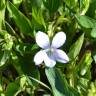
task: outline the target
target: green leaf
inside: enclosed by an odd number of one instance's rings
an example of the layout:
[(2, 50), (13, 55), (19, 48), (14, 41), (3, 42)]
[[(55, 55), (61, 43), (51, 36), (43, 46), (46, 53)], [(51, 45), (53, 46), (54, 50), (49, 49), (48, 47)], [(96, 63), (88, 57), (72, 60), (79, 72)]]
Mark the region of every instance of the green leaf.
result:
[(0, 67), (2, 67), (5, 63), (6, 65), (6, 61), (9, 59), (10, 55), (10, 51), (9, 50), (5, 50), (3, 55), (2, 56), (1, 60), (0, 61)]
[[(32, 86), (33, 86), (32, 83), (35, 82), (36, 82), (46, 88), (50, 90), (51, 92), (51, 90), (47, 85), (40, 81), (30, 76), (27, 76), (28, 83)], [(29, 81), (32, 80), (32, 82)]]
[(16, 36), (14, 37), (19, 41), (21, 41), (21, 38), (19, 36), (12, 27), (8, 22), (5, 22), (6, 29), (10, 35), (11, 34), (12, 36)]
[(13, 4), (18, 8), (20, 4), (21, 4), (23, 0), (13, 0)]
[[(32, 10), (32, 16), (34, 19), (36, 21), (36, 23), (37, 23), (44, 26), (45, 30), (46, 29), (46, 25), (44, 19), (42, 10), (39, 8), (39, 9), (35, 7), (33, 7)], [(35, 23), (34, 21), (33, 24), (34, 23)], [(34, 25), (35, 25), (36, 24), (34, 24)]]
[(1, 96), (5, 96), (3, 90), (3, 86), (1, 84), (2, 79), (1, 81), (0, 79), (0, 94)]
[(20, 32), (23, 32), (24, 34), (32, 36), (33, 32), (32, 34), (32, 27), (30, 22), (28, 18), (22, 13), (10, 2), (8, 2), (7, 5), (8, 10), (12, 17), (16, 23), (17, 25), (20, 30)]
[(92, 30), (89, 34), (92, 36), (90, 37), (96, 38), (96, 31), (95, 33), (96, 27), (96, 20), (84, 15), (80, 16), (78, 16), (76, 17), (78, 22), (82, 27), (87, 28), (92, 28)]
[(60, 6), (60, 5), (62, 1), (63, 0), (43, 0), (44, 6), (48, 9), (50, 13), (53, 13), (57, 11)]
[(93, 53), (93, 58), (96, 65), (96, 49)]
[(78, 16), (76, 17), (78, 22), (82, 27), (87, 28), (94, 28), (92, 27), (96, 26), (96, 20), (84, 15), (80, 15), (82, 16)]
[(78, 82), (78, 89), (80, 90), (80, 94), (82, 94), (82, 96), (85, 96), (87, 93), (87, 91), (89, 87), (89, 80), (85, 78), (80, 77), (77, 82)]
[(2, 43), (3, 46), (2, 47), (3, 50), (11, 50), (13, 45), (13, 39), (11, 35), (5, 30), (0, 30), (0, 35), (1, 35), (3, 40), (4, 40)]
[(32, 6), (40, 8), (42, 4), (42, 0), (37, 0), (33, 1), (35, 0), (30, 0), (32, 5)]
[(46, 75), (50, 84), (51, 85), (54, 96), (79, 96), (78, 92), (72, 88), (68, 86), (67, 82), (64, 75), (64, 77), (63, 77), (60, 72), (61, 71), (59, 71), (56, 69), (51, 68), (47, 68), (45, 69)]
[(53, 91), (54, 96), (67, 96), (64, 94), (68, 91), (68, 87), (65, 82), (63, 82), (62, 78), (58, 72), (57, 70), (48, 68), (47, 70), (47, 68), (45, 69), (46, 75), (51, 86)]
[[(40, 8), (41, 8), (42, 4), (42, 0), (21, 0), (23, 1), (23, 5), (26, 12), (27, 13), (31, 12), (30, 13), (32, 12), (32, 10), (33, 7)], [(27, 15), (29, 15), (28, 13)]]
[(15, 96), (16, 93), (19, 89), (19, 85), (17, 83), (13, 82), (14, 83), (10, 83), (7, 88), (5, 94), (7, 96)]
[(91, 37), (96, 38), (96, 26), (92, 29), (91, 33)]
[(82, 34), (74, 44), (70, 47), (69, 54), (68, 55), (70, 59), (72, 59), (76, 58), (76, 55), (77, 57), (79, 53), (83, 44), (84, 40), (84, 34)]
[[(33, 54), (31, 52), (29, 53), (24, 53), (22, 57), (19, 53), (16, 53), (12, 54), (12, 57), (13, 65), (16, 69), (19, 74), (21, 75), (25, 74), (32, 77), (37, 79), (38, 81), (40, 78), (40, 76), (38, 68), (36, 67), (32, 61)], [(34, 86), (39, 84), (36, 83), (38, 82), (34, 82), (33, 84)], [(17, 56), (17, 54), (18, 54), (18, 55)]]
[(5, 17), (5, 0), (0, 0), (0, 31), (2, 29)]
[[(91, 68), (91, 63), (92, 63), (92, 57), (91, 57), (91, 52), (90, 51), (86, 51), (86, 52), (81, 59), (78, 65), (79, 73), (81, 75), (85, 77), (86, 77), (85, 75), (87, 74), (87, 79), (90, 79), (90, 75), (91, 75), (89, 71), (90, 71), (90, 68)], [(88, 73), (88, 74), (87, 73)]]
[(81, 13), (79, 14), (84, 15), (86, 14), (84, 13), (86, 13), (88, 9), (90, 4), (90, 0), (80, 0), (80, 9)]
[(24, 88), (25, 83), (26, 85), (27, 80), (26, 76), (22, 76), (20, 79), (20, 87), (23, 88)]
[(95, 19), (96, 19), (96, 12), (95, 14), (96, 10), (96, 0), (91, 0), (89, 8), (87, 14), (87, 16), (89, 16)]
[(11, 36), (8, 32), (4, 30), (0, 30), (0, 34), (1, 40), (0, 44), (1, 44), (0, 59), (0, 67), (1, 67), (6, 64), (7, 60), (10, 58), (12, 46), (13, 46), (13, 40)]
[(96, 94), (96, 80), (93, 82), (91, 82), (88, 90), (88, 95), (86, 96), (95, 96)]

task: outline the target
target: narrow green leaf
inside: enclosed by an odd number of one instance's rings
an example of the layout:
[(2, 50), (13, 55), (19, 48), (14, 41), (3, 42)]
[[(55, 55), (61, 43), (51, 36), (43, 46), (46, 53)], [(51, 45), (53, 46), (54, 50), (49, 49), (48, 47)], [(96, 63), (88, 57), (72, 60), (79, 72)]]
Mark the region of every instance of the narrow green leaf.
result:
[(71, 60), (72, 59), (76, 58), (76, 57), (79, 53), (83, 44), (84, 40), (84, 34), (82, 34), (78, 39), (71, 47), (69, 51), (69, 54), (68, 54)]
[(32, 37), (33, 32), (32, 34), (32, 29), (31, 24), (28, 18), (22, 13), (10, 2), (8, 2), (7, 5), (8, 10), (12, 17), (16, 23), (18, 27), (19, 29), (20, 27), (20, 31), (27, 35), (31, 35)]
[(5, 0), (0, 0), (0, 31), (2, 29), (5, 17)]
[(86, 52), (81, 59), (78, 65), (80, 65), (78, 67), (80, 75), (84, 76), (85, 75), (87, 74), (87, 76), (89, 76), (89, 78), (86, 79), (90, 79), (90, 72), (88, 75), (87, 73), (89, 72), (87, 71), (90, 71), (92, 61), (91, 52), (90, 51), (86, 51)]
[(48, 9), (50, 13), (53, 13), (57, 11), (60, 6), (60, 5), (62, 1), (63, 0), (43, 0), (44, 6)]
[(17, 40), (21, 42), (21, 38), (19, 36), (12, 27), (8, 22), (5, 22), (6, 29), (10, 35), (11, 34), (13, 37), (14, 35), (16, 39), (17, 37)]
[[(31, 80), (36, 82), (43, 86), (44, 87), (51, 91), (52, 90), (48, 87), (50, 86), (48, 86), (42, 82), (30, 76), (27, 76), (27, 79), (30, 83), (29, 79), (30, 77)], [(31, 85), (32, 85), (32, 84), (31, 83)], [(29, 78), (28, 78), (28, 77), (29, 77)]]
[[(46, 24), (45, 23), (42, 11), (40, 8), (39, 9), (35, 7), (32, 8), (32, 16), (36, 22), (36, 23), (38, 23), (38, 24), (43, 25), (46, 30)], [(35, 23), (35, 22), (34, 23)], [(34, 25), (35, 25), (35, 24)]]
[(10, 55), (10, 51), (9, 50), (5, 50), (3, 55), (2, 56), (1, 60), (0, 61), (0, 67), (4, 65), (5, 63), (6, 65), (6, 61), (9, 59)]
[(90, 4), (90, 0), (80, 0), (80, 7), (81, 15), (85, 15), (85, 13), (86, 13), (88, 9)]

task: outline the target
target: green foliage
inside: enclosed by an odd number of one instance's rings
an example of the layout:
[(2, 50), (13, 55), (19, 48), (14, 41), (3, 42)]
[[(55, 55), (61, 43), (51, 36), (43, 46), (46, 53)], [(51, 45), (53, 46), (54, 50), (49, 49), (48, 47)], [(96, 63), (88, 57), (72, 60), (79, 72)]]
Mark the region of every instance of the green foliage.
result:
[(70, 96), (79, 96), (79, 93), (75, 90), (70, 87), (70, 89), (64, 75), (63, 78), (61, 74), (57, 69), (46, 69), (46, 71), (45, 69), (46, 75), (49, 81), (52, 88), (52, 89), (54, 96), (67, 96), (65, 95)]
[[(90, 51), (88, 51), (83, 56), (81, 59), (79, 63), (79, 68), (78, 68), (79, 69), (79, 74), (83, 76), (86, 75), (85, 77), (90, 80), (91, 79), (90, 76), (91, 76), (90, 73), (87, 74), (88, 71), (90, 72), (90, 69), (91, 69), (91, 63), (92, 63), (91, 52)], [(87, 74), (87, 75), (86, 74)], [(87, 76), (87, 77), (86, 77)]]
[[(0, 96), (95, 96), (96, 94), (96, 0), (0, 0)], [(66, 34), (66, 39), (65, 46), (62, 46), (62, 50), (64, 50), (69, 57), (69, 62), (66, 64), (62, 64), (58, 62), (57, 62), (55, 67), (51, 68), (49, 68), (45, 67), (43, 62), (40, 66), (36, 66), (33, 59), (34, 59), (35, 54), (40, 50), (36, 43), (36, 40), (35, 35), (38, 31), (42, 31), (48, 34), (49, 38), (52, 40), (53, 37), (57, 32), (62, 31)], [(61, 36), (60, 39), (62, 39)], [(59, 40), (57, 43), (58, 44)]]
[(7, 5), (8, 10), (12, 18), (13, 18), (20, 30), (20, 32), (22, 32), (28, 35), (31, 35), (32, 37), (32, 30), (31, 23), (28, 18), (24, 15), (23, 16), (23, 12), (22, 14), (12, 3), (8, 2)]
[(5, 0), (0, 0), (0, 31), (3, 26), (4, 21), (5, 17)]
[(96, 38), (96, 34), (95, 30), (96, 24), (96, 20), (91, 18), (87, 16), (82, 16), (84, 15), (80, 16), (77, 16), (77, 20), (82, 27), (87, 28), (91, 28), (92, 29), (90, 33), (90, 36), (94, 38)]
[(13, 0), (13, 4), (18, 8), (22, 2), (22, 0)]
[(70, 47), (69, 54), (70, 59), (72, 59), (76, 58), (76, 55), (77, 57), (79, 53), (83, 44), (84, 40), (84, 34), (82, 34), (76, 42)]
[(95, 26), (96, 22), (95, 20), (89, 17), (84, 15), (85, 16), (82, 15), (80, 16), (78, 16), (77, 19), (79, 23), (82, 27), (89, 28), (93, 28)]
[(93, 84), (93, 81), (90, 85), (90, 89), (88, 91), (88, 96), (95, 96), (96, 94), (96, 80)]
[[(34, 22), (33, 22), (35, 28), (37, 27), (37, 29), (39, 25), (43, 25), (46, 30), (46, 25), (45, 24), (43, 15), (42, 10), (39, 9), (35, 7), (33, 7), (32, 10), (32, 14), (33, 20)], [(37, 25), (36, 27), (36, 24), (37, 24)], [(34, 23), (37, 23), (35, 24)]]
[(43, 0), (44, 6), (48, 9), (51, 14), (57, 11), (60, 6), (62, 2), (62, 0)]

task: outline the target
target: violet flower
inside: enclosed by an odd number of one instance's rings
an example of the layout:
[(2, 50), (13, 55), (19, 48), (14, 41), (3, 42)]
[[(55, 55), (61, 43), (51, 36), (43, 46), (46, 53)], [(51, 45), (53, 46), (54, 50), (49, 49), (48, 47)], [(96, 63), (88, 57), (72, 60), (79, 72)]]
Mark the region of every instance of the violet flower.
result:
[(34, 57), (34, 61), (36, 65), (40, 65), (43, 61), (45, 64), (45, 66), (50, 67), (51, 67), (51, 68), (55, 66), (56, 62), (57, 61), (62, 63), (66, 63), (70, 60), (69, 59), (66, 53), (63, 51), (59, 49), (58, 48), (62, 46), (65, 42), (66, 40), (66, 36), (64, 32), (58, 32), (54, 37), (52, 41), (52, 44), (50, 41), (48, 35), (47, 35), (44, 33), (40, 31), (39, 30), (36, 34), (36, 41), (37, 45), (43, 49), (44, 50), (41, 50), (38, 52), (37, 53)]

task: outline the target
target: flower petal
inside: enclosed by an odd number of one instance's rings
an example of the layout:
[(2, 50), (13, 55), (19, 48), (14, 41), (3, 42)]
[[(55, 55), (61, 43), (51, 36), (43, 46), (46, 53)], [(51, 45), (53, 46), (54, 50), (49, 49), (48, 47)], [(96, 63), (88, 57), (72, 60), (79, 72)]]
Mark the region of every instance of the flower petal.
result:
[(56, 62), (54, 57), (52, 55), (51, 57), (47, 55), (47, 52), (44, 56), (44, 62), (46, 66), (51, 68), (55, 66)]
[(55, 57), (57, 61), (62, 63), (66, 63), (70, 60), (69, 59), (66, 53), (63, 51), (59, 49), (56, 49), (55, 53)]
[(45, 48), (49, 48), (50, 44), (49, 38), (48, 35), (47, 35), (44, 33), (40, 31), (39, 30), (36, 34), (36, 42), (38, 45), (39, 46), (42, 48), (47, 49)]
[(42, 49), (41, 51), (37, 52), (35, 56), (34, 57), (34, 61), (36, 65), (39, 65), (43, 62), (44, 58), (43, 59), (44, 53)]
[(66, 38), (66, 34), (63, 32), (58, 32), (53, 39), (52, 44), (51, 46), (55, 48), (58, 48), (62, 46), (65, 42)]

